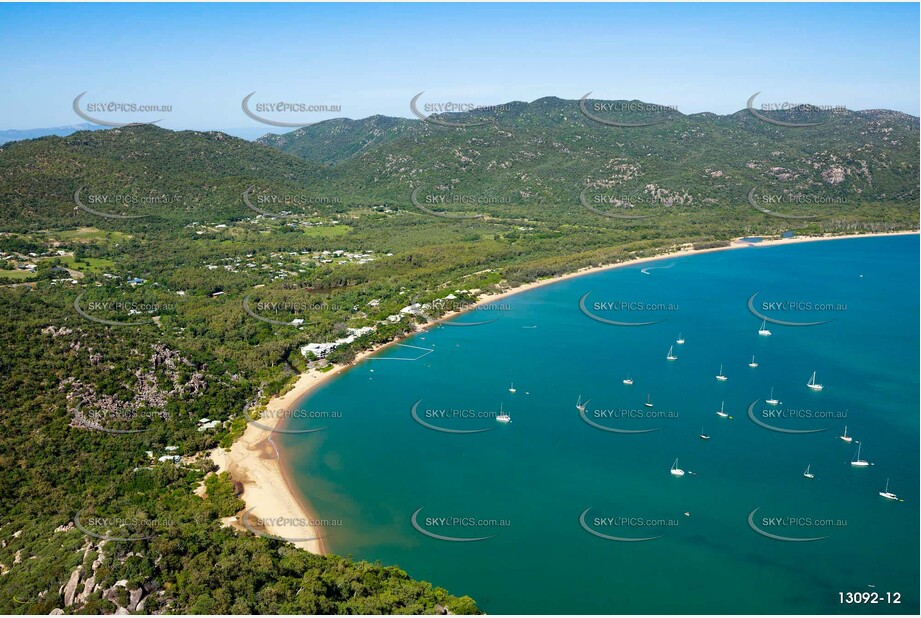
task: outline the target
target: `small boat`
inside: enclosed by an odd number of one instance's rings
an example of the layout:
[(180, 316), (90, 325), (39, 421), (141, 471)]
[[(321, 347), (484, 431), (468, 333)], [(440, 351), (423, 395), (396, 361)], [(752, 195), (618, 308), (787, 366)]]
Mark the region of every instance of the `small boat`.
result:
[(633, 379), (628, 377), (623, 380), (623, 384), (628, 385), (633, 385), (634, 382)]
[(771, 388), (770, 398), (766, 399), (766, 403), (770, 405), (775, 406), (779, 404), (779, 400), (775, 399), (774, 396), (774, 387)]
[(889, 500), (898, 500), (897, 495), (889, 491), (889, 479), (887, 478), (886, 484), (884, 490), (879, 492), (879, 495)]
[(678, 460), (677, 457), (675, 461), (669, 472), (674, 476), (678, 476), (679, 477), (684, 475), (685, 471), (677, 467)]
[(811, 465), (807, 465), (807, 467), (803, 474), (804, 477), (808, 479), (814, 479), (815, 475), (810, 471)]
[(680, 332), (679, 334), (676, 342), (678, 345), (682, 345), (685, 343), (685, 339), (682, 336)]
[(653, 404), (651, 402), (651, 397), (649, 393), (647, 396), (647, 400), (644, 404), (645, 407), (653, 408)]
[(847, 426), (845, 426), (843, 435), (839, 436), (839, 438), (843, 441), (847, 443), (851, 443), (854, 439), (852, 437), (847, 435)]
[(719, 374), (715, 376), (718, 381), (724, 381), (728, 380), (728, 377), (723, 374), (723, 367), (724, 366), (720, 365), (720, 370)]
[(514, 393), (517, 392), (517, 389), (515, 388), (513, 383), (511, 383), (509, 389), (508, 389), (510, 393)]
[(673, 346), (670, 346), (668, 353), (666, 357), (667, 360), (672, 361), (677, 360), (678, 357), (673, 353)]
[(724, 411), (724, 405), (725, 401), (721, 402), (721, 406), (720, 410), (716, 413), (716, 415), (722, 418), (728, 418), (729, 414)]
[(771, 336), (771, 332), (766, 326), (766, 320), (763, 320), (762, 324), (757, 333), (761, 336)]
[(758, 367), (759, 366), (757, 362), (756, 363), (755, 358), (754, 354), (751, 361), (748, 365), (749, 367), (754, 368)]
[(709, 440), (710, 438), (710, 436), (705, 433), (703, 427), (702, 429), (699, 437), (704, 440)]
[(588, 401), (582, 402), (580, 394), (577, 400), (576, 407), (576, 409), (580, 412), (584, 412)]
[(861, 444), (862, 443), (858, 442), (858, 447), (857, 452), (855, 458), (851, 462), (851, 467), (867, 467), (871, 465), (868, 461), (860, 459)]
[(509, 414), (504, 412), (502, 404), (500, 404), (500, 413), (496, 417), (496, 421), (502, 423), (510, 423), (511, 419)]
[(816, 382), (816, 372), (813, 373), (810, 379), (807, 383), (807, 387), (813, 390), (818, 391), (823, 390), (823, 385)]

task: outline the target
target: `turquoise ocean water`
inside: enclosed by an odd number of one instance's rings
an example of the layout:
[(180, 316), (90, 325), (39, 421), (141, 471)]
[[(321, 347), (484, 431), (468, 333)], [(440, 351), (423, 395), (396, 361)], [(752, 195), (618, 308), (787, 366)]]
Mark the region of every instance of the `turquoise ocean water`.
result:
[[(283, 450), (298, 486), (319, 517), (342, 522), (325, 530), (327, 547), (334, 553), (400, 566), (412, 576), (473, 597), (488, 613), (917, 613), (919, 609), (919, 244), (917, 235), (750, 248), (662, 260), (568, 280), (499, 301), (502, 310), (461, 315), (455, 323), (496, 320), (479, 326), (440, 326), (387, 349), (340, 376), (299, 403), (303, 409), (341, 412), (341, 418), (290, 422), (288, 429), (327, 426), (317, 433), (281, 436)], [(900, 593), (901, 604), (842, 605), (839, 592)], [(814, 326), (769, 325), (771, 337), (758, 336), (761, 320), (750, 312), (747, 300), (756, 293), (755, 310), (786, 322), (832, 321)], [(585, 310), (602, 319), (657, 324), (619, 327), (589, 318), (578, 306), (586, 293)], [(454, 538), (491, 537), (474, 543), (439, 540), (416, 530), (411, 518), (423, 531)], [(411, 415), (415, 403), (417, 418), (430, 425), (455, 430), (491, 429), (480, 433), (444, 433), (424, 426)], [(886, 501), (878, 495), (887, 480), (903, 502)], [(784, 416), (765, 412), (771, 386)], [(870, 467), (852, 468), (857, 442)], [(440, 417), (429, 410), (470, 410), (464, 417)], [(805, 386), (814, 370), (825, 389), (816, 393)], [(491, 417), (501, 405), (513, 421), (503, 426)], [(597, 429), (584, 419), (607, 428), (657, 431), (629, 434)], [(687, 474), (678, 478), (668, 473), (676, 457)], [(756, 419), (775, 428), (813, 433), (774, 432), (751, 420), (748, 408)], [(579, 396), (589, 400), (583, 417), (575, 405)], [(789, 539), (822, 538), (811, 541), (776, 540), (753, 529)], [(594, 303), (632, 302), (615, 310)], [(854, 444), (839, 440), (846, 424)], [(722, 402), (732, 419), (715, 416)], [(609, 540), (585, 529), (609, 536), (649, 541)], [(721, 364), (728, 381), (715, 380)], [(673, 344), (676, 362), (664, 358)], [(802, 476), (808, 464), (816, 479)]]

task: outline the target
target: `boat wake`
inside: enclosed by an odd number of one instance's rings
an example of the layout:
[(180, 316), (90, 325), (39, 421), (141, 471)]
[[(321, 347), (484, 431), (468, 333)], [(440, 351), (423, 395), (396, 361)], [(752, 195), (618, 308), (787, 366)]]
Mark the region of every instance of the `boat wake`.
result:
[(676, 263), (671, 263), (665, 266), (652, 266), (641, 269), (641, 273), (644, 274), (649, 275), (651, 270), (665, 269), (669, 269), (674, 267)]

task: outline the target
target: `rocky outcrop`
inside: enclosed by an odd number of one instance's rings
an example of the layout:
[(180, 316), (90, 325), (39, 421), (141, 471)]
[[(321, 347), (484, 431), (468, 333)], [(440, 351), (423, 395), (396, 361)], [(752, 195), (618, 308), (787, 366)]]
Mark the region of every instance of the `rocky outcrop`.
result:
[(144, 590), (140, 588), (129, 591), (129, 603), (127, 608), (130, 612), (134, 612), (137, 608), (143, 597)]
[[(168, 607), (168, 600), (162, 599), (164, 592), (160, 590), (156, 580), (149, 580), (139, 587), (129, 588), (129, 579), (120, 579), (108, 588), (103, 588), (98, 581), (97, 572), (106, 562), (105, 547), (107, 541), (103, 540), (98, 543), (87, 542), (83, 549), (83, 562), (72, 571), (67, 582), (59, 588), (59, 592), (63, 597), (63, 607), (52, 610), (51, 615), (62, 615), (67, 607), (72, 609), (67, 613), (78, 613), (94, 594), (112, 603), (115, 607), (114, 614), (127, 614), (144, 611), (146, 601), (152, 595), (158, 595), (158, 603), (161, 608)], [(120, 563), (134, 556), (142, 555), (132, 551), (116, 558)], [(87, 573), (83, 567), (95, 552), (96, 557)]]
[(65, 607), (72, 605), (74, 603), (76, 590), (81, 578), (83, 574), (83, 566), (78, 566), (72, 573), (67, 583), (60, 590), (64, 597), (64, 603)]
[[(152, 352), (148, 360), (148, 367), (135, 370), (136, 382), (133, 386), (133, 396), (131, 400), (125, 401), (113, 395), (98, 393), (94, 387), (71, 378), (61, 382), (58, 389), (67, 392), (67, 399), (74, 416), (70, 426), (79, 429), (102, 429), (110, 422), (130, 420), (140, 416), (151, 419), (167, 419), (166, 405), (171, 398), (193, 398), (201, 395), (209, 387), (203, 371), (208, 367), (204, 364), (188, 375), (189, 369), (196, 369), (192, 362), (162, 344), (151, 345)], [(102, 363), (102, 357), (90, 350), (89, 362), (96, 367)], [(166, 380), (159, 379), (165, 375)]]

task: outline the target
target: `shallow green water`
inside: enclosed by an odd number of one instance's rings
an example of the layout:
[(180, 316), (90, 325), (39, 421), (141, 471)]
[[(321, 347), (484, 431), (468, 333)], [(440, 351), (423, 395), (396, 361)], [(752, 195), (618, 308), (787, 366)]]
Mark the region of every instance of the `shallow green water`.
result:
[[(918, 238), (912, 237), (858, 239), (728, 251), (660, 261), (569, 280), (503, 300), (507, 310), (460, 316), (457, 323), (497, 319), (489, 324), (466, 327), (441, 326), (405, 342), (431, 351), (395, 346), (353, 368), (300, 403), (304, 409), (342, 412), (341, 420), (291, 422), (289, 428), (328, 426), (316, 434), (284, 435), (281, 444), (301, 490), (321, 518), (343, 521), (325, 531), (331, 552), (403, 567), (412, 576), (473, 597), (489, 613), (918, 613), (919, 450)], [(900, 592), (902, 605), (841, 605), (839, 591)], [(500, 404), (513, 418), (507, 426), (488, 418), (438, 418), (425, 411), (449, 408), (494, 414)], [(757, 335), (761, 321), (748, 310), (747, 299), (758, 291), (755, 308), (772, 318), (798, 322), (832, 320), (817, 326), (770, 325), (771, 337)], [(763, 413), (771, 386), (787, 414), (825, 413), (833, 418), (775, 418)], [(844, 427), (863, 444), (861, 456), (875, 464), (863, 470), (849, 466), (856, 447), (838, 439)], [(628, 301), (664, 306), (666, 310), (605, 311), (594, 302)], [(783, 301), (831, 303), (834, 310), (782, 310), (761, 303)], [(586, 309), (598, 317), (620, 321), (664, 321), (646, 326), (613, 326), (589, 318), (578, 307), (587, 292)], [(634, 435), (604, 431), (584, 421), (575, 405), (578, 396), (589, 400), (584, 417), (607, 428), (656, 431)], [(416, 531), (410, 519), (420, 509), (415, 522), (428, 533), (459, 538), (492, 537), (475, 543), (443, 541)], [(509, 525), (439, 525), (438, 517), (471, 518)], [(781, 429), (828, 430), (799, 435), (768, 430), (749, 419), (748, 406), (756, 419)], [(443, 433), (421, 425), (410, 412), (417, 401), (416, 416), (431, 425), (454, 430), (492, 429), (470, 434)], [(779, 541), (757, 533), (748, 522), (753, 509), (752, 524), (761, 531), (790, 538), (829, 537), (811, 542)], [(643, 542), (612, 541), (593, 535), (580, 524), (581, 513), (588, 529), (619, 538), (661, 537)], [(889, 502), (878, 496), (887, 478), (904, 502)], [(611, 418), (606, 412), (661, 413), (661, 418)], [(638, 518), (643, 525), (612, 525), (600, 518)], [(826, 388), (818, 393), (805, 387), (813, 370)], [(676, 457), (687, 474), (675, 478), (668, 471)], [(731, 419), (714, 415), (723, 400)], [(798, 518), (778, 526), (771, 517)], [(715, 380), (721, 363), (728, 381)], [(671, 344), (678, 361), (664, 359)], [(808, 464), (816, 479), (802, 477)], [(687, 343), (674, 346), (679, 330)]]

